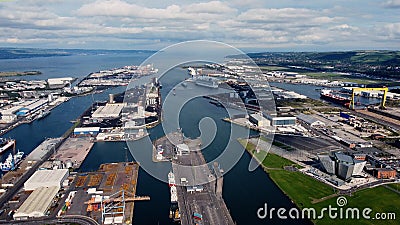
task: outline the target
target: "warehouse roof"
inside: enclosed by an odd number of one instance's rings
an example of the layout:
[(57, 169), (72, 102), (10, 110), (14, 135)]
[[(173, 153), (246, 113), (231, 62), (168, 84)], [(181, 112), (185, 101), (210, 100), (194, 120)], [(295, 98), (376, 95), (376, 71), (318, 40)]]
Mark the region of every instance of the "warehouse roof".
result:
[(301, 114), (297, 115), (297, 119), (301, 120), (308, 124), (312, 125), (316, 123), (320, 125), (323, 125), (324, 123), (316, 118), (310, 115), (305, 115), (307, 114), (299, 113)]
[[(26, 190), (31, 190), (36, 189), (36, 187), (51, 186), (55, 186), (56, 182), (58, 185), (61, 182), (68, 172), (68, 169), (57, 169), (53, 170), (39, 170), (34, 173), (25, 183), (24, 186)], [(29, 188), (33, 185), (35, 188)]]
[(43, 187), (39, 188), (32, 192), (29, 196), (24, 202), (18, 209), (14, 215), (14, 218), (19, 217), (37, 217), (44, 216), (51, 204), (53, 199), (56, 195), (58, 193), (59, 187), (53, 186), (51, 187)]
[(124, 106), (125, 108), (126, 104), (127, 103), (115, 103), (111, 104), (109, 103), (104, 106), (100, 106), (92, 115), (93, 118), (107, 118), (118, 117), (120, 114)]
[(85, 132), (98, 132), (100, 131), (100, 127), (79, 127), (74, 129), (74, 133)]

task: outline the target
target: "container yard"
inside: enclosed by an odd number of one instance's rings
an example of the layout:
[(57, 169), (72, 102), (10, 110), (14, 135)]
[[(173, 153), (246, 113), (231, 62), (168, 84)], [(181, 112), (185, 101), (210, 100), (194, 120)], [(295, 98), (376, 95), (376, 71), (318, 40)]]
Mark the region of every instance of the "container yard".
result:
[(132, 224), (133, 219), (134, 201), (143, 200), (150, 200), (149, 196), (136, 196), (136, 186), (139, 167), (139, 164), (135, 162), (121, 162), (119, 163), (114, 163), (102, 164), (99, 169), (95, 172), (77, 174), (72, 184), (70, 189), (74, 199), (73, 201), (66, 201), (65, 206), (59, 211), (59, 215), (85, 215), (92, 218), (101, 224)]

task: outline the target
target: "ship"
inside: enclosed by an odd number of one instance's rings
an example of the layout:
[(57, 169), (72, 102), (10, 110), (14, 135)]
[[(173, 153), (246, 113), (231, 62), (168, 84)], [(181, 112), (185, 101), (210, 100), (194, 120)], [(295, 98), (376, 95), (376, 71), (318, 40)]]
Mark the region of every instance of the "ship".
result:
[(197, 75), (197, 71), (193, 68), (192, 67), (188, 67), (188, 73), (190, 76), (194, 76)]
[(175, 186), (176, 185), (175, 178), (175, 177), (172, 171), (171, 170), (168, 174), (168, 179), (169, 187)]
[(200, 86), (212, 88), (218, 88), (218, 81), (220, 81), (216, 78), (211, 77), (207, 76), (198, 76), (194, 78), (194, 80), (195, 84)]
[(171, 203), (169, 218), (173, 220), (173, 222), (180, 224), (181, 216), (179, 209), (178, 203), (173, 203), (172, 205)]
[(37, 119), (39, 120), (44, 118), (50, 114), (52, 112), (50, 111), (46, 110), (48, 111), (41, 111), (38, 116)]
[(24, 155), (24, 152), (19, 151), (14, 155), (11, 154), (11, 152), (3, 163), (0, 163), (0, 167), (3, 172), (6, 172), (11, 171), (16, 169), (18, 165), (22, 162), (22, 159)]
[(168, 174), (168, 182), (170, 189), (171, 198), (170, 199), (171, 204), (170, 209), (170, 213), (169, 217), (176, 223), (180, 223), (180, 218), (181, 216), (179, 210), (178, 202), (177, 189), (175, 179), (175, 177), (172, 171), (171, 170)]
[(177, 194), (177, 190), (176, 186), (171, 186), (170, 188), (171, 200), (170, 198), (171, 202), (172, 203), (176, 203), (178, 200)]
[(9, 149), (13, 146), (14, 146), (15, 142), (15, 140), (11, 139), (0, 138), (0, 154)]
[(320, 93), (320, 98), (338, 104), (345, 106), (349, 106), (352, 99), (344, 97), (337, 95), (332, 94), (332, 91), (328, 89), (322, 89)]

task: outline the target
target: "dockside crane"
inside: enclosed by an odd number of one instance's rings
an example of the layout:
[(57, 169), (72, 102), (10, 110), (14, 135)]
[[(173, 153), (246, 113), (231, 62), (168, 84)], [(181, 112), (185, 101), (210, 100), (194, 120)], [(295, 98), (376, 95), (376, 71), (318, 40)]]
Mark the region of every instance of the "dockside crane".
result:
[(359, 91), (383, 91), (383, 94), (382, 99), (380, 104), (380, 108), (383, 109), (385, 109), (385, 106), (388, 89), (387, 87), (382, 87), (380, 88), (353, 88), (352, 91), (352, 95), (350, 105), (350, 109), (355, 109), (354, 105), (355, 99), (355, 93)]

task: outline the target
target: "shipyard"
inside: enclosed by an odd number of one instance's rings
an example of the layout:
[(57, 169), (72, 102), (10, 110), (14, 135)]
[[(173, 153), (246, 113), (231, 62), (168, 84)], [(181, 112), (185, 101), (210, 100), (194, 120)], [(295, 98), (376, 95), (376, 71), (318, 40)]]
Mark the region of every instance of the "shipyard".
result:
[[(343, 79), (324, 79), (328, 72), (314, 71), (301, 66), (265, 64), (259, 67), (248, 59), (227, 57), (224, 63), (197, 64), (180, 66), (170, 70), (174, 78), (157, 80), (157, 64), (146, 63), (142, 66), (127, 66), (99, 70), (79, 79), (61, 78), (50, 78), (45, 81), (9, 81), (2, 86), (7, 94), (18, 91), (18, 96), (1, 106), (2, 136), (0, 140), (1, 166), (0, 224), (51, 224), (64, 223), (87, 224), (209, 224), (257, 224), (256, 211), (265, 202), (300, 208), (319, 206), (342, 196), (364, 207), (365, 191), (387, 210), (386, 203), (398, 196), (400, 165), (398, 111), (400, 96), (395, 81), (373, 81), (373, 85), (347, 81), (348, 77), (362, 79), (367, 77), (353, 72), (330, 72), (328, 76), (338, 76)], [(232, 141), (230, 148), (232, 155), (239, 154), (236, 171), (231, 171), (216, 155), (221, 154), (227, 141)], [(231, 140), (223, 135), (230, 133), (230, 129), (245, 131), (246, 135)], [(185, 98), (198, 93), (202, 94), (186, 102), (178, 116), (175, 111)], [(211, 126), (218, 128), (212, 142), (207, 139), (213, 132), (209, 125), (211, 119)], [(151, 173), (154, 167), (165, 176), (160, 178)], [(143, 78), (147, 81), (134, 86), (129, 84)], [(254, 171), (249, 171), (253, 158), (257, 162)], [(169, 127), (175, 118), (178, 127)], [(302, 225), (312, 221), (296, 221)], [(51, 128), (54, 123), (63, 128)], [(171, 101), (163, 106), (164, 98)], [(33, 143), (25, 146), (24, 139)]]

